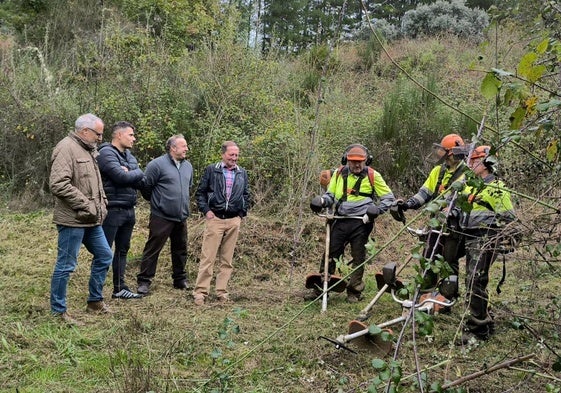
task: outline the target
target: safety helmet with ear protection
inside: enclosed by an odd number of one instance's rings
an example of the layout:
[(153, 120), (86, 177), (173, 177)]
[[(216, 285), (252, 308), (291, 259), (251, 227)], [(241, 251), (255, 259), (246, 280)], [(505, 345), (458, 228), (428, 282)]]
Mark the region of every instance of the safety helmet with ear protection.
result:
[(435, 144), (436, 146), (446, 150), (447, 154), (448, 155), (454, 154), (453, 153), (453, 149), (455, 148), (464, 146), (465, 144), (463, 140), (459, 135), (455, 134), (449, 134), (445, 136), (444, 136), (439, 144)]
[(348, 161), (365, 161), (365, 165), (368, 166), (372, 163), (373, 158), (368, 149), (364, 145), (358, 144), (352, 144), (347, 147), (341, 159), (341, 165), (347, 165)]
[(474, 149), (471, 154), (470, 158), (473, 159), (481, 158), (485, 158), (489, 155), (491, 148), (490, 146), (482, 145), (484, 146), (479, 146)]
[(492, 172), (495, 172), (498, 163), (496, 158), (491, 155), (491, 146), (483, 145), (475, 148), (472, 152), (470, 156), (470, 160), (478, 159), (482, 159), (482, 162), (485, 167)]

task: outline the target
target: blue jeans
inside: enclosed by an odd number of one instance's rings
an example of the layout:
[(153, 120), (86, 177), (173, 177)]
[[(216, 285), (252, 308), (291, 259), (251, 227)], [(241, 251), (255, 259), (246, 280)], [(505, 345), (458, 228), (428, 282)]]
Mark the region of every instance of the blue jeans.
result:
[(135, 223), (135, 211), (133, 207), (127, 208), (109, 209), (108, 214), (103, 223), (102, 227), (106, 237), (109, 246), (115, 245), (112, 265), (113, 277), (113, 292), (117, 293), (123, 289), (130, 289), (126, 286), (125, 279), (125, 273), (127, 262), (127, 255), (130, 248), (130, 242)]
[(101, 226), (87, 227), (70, 227), (57, 225), (58, 234), (58, 252), (57, 259), (53, 273), (51, 283), (51, 294), (50, 299), (52, 313), (61, 313), (65, 312), (67, 308), (66, 304), (67, 288), (70, 275), (76, 268), (79, 251), (82, 243), (84, 244), (86, 248), (94, 257), (91, 264), (91, 270), (89, 284), (89, 295), (87, 301), (92, 302), (103, 300), (102, 292), (109, 266), (111, 265), (113, 255)]

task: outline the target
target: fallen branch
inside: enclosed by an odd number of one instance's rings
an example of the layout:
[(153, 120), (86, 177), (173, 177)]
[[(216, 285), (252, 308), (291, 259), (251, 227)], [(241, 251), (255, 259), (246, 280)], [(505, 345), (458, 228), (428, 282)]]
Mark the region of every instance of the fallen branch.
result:
[(442, 385), (441, 389), (445, 389), (460, 385), (465, 382), (475, 379), (483, 375), (496, 371), (500, 369), (507, 368), (517, 363), (522, 362), (528, 360), (534, 356), (534, 354), (530, 354), (518, 358), (512, 359), (488, 368), (463, 377), (456, 380), (447, 384)]

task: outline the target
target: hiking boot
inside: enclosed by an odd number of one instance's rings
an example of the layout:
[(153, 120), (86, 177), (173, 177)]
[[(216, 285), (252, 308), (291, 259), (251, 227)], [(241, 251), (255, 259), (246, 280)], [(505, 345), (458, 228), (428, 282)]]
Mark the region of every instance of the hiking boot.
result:
[(322, 292), (315, 289), (308, 291), (303, 295), (303, 299), (307, 301), (311, 301), (316, 299), (323, 294), (322, 293)]
[(141, 294), (134, 293), (127, 289), (123, 289), (120, 291), (112, 294), (112, 298), (128, 300), (129, 299), (137, 299), (142, 298)]
[(229, 304), (234, 302), (230, 299), (230, 298), (228, 294), (224, 294), (222, 295), (218, 295), (217, 297), (217, 301), (221, 304)]
[(363, 297), (359, 294), (347, 294), (347, 299), (346, 297), (347, 302), (352, 304), (357, 303), (363, 299)]
[(137, 292), (138, 294), (143, 295), (143, 296), (148, 295), (149, 291), (150, 283), (148, 282), (140, 282), (138, 285)]
[(68, 312), (64, 312), (62, 313), (55, 313), (54, 316), (61, 319), (63, 322), (71, 326), (84, 326), (86, 325), (82, 322), (73, 318)]
[(174, 281), (173, 286), (175, 289), (184, 290), (188, 290), (189, 288), (189, 286), (187, 280), (182, 280), (180, 281)]
[(205, 302), (205, 297), (199, 295), (194, 297), (194, 304), (197, 306), (203, 306)]
[(90, 313), (104, 314), (108, 314), (112, 313), (112, 312), (108, 306), (102, 301), (96, 301), (94, 302), (88, 302), (87, 306), (86, 311)]
[(459, 346), (460, 345), (474, 345), (478, 343), (480, 341), (486, 341), (490, 338), (488, 332), (483, 333), (475, 333), (471, 331), (467, 330), (462, 333), (462, 334), (455, 344)]

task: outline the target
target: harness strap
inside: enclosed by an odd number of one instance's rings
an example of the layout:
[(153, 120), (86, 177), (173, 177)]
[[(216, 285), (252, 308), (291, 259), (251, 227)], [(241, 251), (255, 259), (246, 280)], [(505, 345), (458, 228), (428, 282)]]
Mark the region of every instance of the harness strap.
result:
[(448, 187), (450, 185), (462, 175), (467, 168), (467, 165), (459, 165), (456, 169), (452, 175), (445, 184), (442, 184), (443, 178), (446, 172), (446, 166), (441, 164), (441, 168), (436, 186), (435, 185), (435, 190), (431, 198), (433, 199), (440, 194), (445, 191)]

